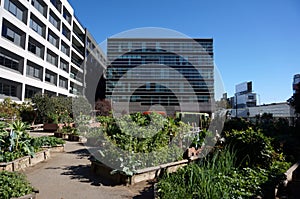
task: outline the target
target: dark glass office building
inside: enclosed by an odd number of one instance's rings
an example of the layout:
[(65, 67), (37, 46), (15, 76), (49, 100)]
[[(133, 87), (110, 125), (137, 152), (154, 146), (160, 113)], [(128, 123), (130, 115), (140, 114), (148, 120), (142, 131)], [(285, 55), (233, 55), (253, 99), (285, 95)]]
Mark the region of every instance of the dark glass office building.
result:
[(213, 47), (213, 39), (166, 38), (108, 38), (107, 51), (108, 63), (106, 75), (106, 96), (113, 103), (113, 107), (116, 112), (128, 112), (147, 111), (156, 106), (164, 109), (170, 116), (176, 112), (200, 112), (211, 113), (213, 110), (212, 105), (214, 101), (214, 70)]

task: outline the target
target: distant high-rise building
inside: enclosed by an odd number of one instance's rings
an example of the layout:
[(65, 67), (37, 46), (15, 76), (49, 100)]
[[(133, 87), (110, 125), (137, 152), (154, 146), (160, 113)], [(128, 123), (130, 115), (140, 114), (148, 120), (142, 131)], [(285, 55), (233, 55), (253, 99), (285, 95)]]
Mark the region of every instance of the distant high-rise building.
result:
[(294, 93), (299, 93), (300, 91), (300, 74), (295, 74), (297, 75), (294, 75), (293, 85), (293, 89)]
[(106, 75), (107, 77), (107, 84), (106, 97), (112, 100), (114, 107), (122, 111), (129, 102), (129, 112), (146, 111), (157, 105), (163, 106), (169, 115), (179, 111), (201, 112), (212, 113), (212, 102), (214, 102), (214, 69), (213, 46), (213, 39), (166, 38), (109, 38), (107, 45), (108, 66)]
[[(94, 39), (75, 17), (73, 9), (67, 0), (25, 0), (21, 1), (17, 0), (0, 0), (0, 24), (1, 28), (0, 45), (0, 99), (10, 97), (14, 100), (19, 101), (23, 101), (27, 98), (31, 98), (35, 93), (44, 93), (49, 95), (72, 96), (88, 92), (95, 82), (90, 84), (88, 75), (92, 73), (101, 75), (101, 71), (105, 66), (105, 58)], [(89, 55), (93, 63), (83, 61)]]
[(257, 100), (256, 93), (253, 93), (252, 87), (252, 83), (251, 81), (249, 82), (244, 82), (237, 85), (236, 86), (236, 90), (235, 95), (233, 98), (233, 104), (234, 108), (242, 108), (255, 107), (257, 103)]

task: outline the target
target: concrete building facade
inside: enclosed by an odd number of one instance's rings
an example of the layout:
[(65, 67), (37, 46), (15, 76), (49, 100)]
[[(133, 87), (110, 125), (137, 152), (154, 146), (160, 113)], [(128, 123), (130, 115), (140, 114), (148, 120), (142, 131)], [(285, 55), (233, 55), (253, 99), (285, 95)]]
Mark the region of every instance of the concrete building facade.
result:
[(108, 63), (106, 76), (107, 82), (106, 97), (111, 100), (115, 108), (121, 110), (129, 104), (128, 112), (146, 111), (150, 110), (154, 106), (161, 106), (169, 115), (179, 111), (201, 112), (212, 113), (212, 104), (214, 100), (214, 69), (213, 46), (213, 39), (166, 38), (109, 38), (107, 44), (107, 49)]
[(84, 60), (88, 55), (88, 40), (93, 41), (94, 51), (99, 53), (95, 57), (99, 66), (93, 65), (93, 67), (105, 67), (105, 62), (103, 54), (95, 42), (90, 34), (87, 34), (88, 31), (83, 27), (75, 16), (73, 9), (67, 0), (0, 0), (0, 22), (1, 26), (0, 47), (0, 99), (10, 97), (16, 101), (22, 101), (33, 96), (37, 93), (44, 93), (49, 95), (70, 96), (75, 96), (81, 94), (86, 90), (88, 85), (85, 83), (86, 75), (87, 66)]

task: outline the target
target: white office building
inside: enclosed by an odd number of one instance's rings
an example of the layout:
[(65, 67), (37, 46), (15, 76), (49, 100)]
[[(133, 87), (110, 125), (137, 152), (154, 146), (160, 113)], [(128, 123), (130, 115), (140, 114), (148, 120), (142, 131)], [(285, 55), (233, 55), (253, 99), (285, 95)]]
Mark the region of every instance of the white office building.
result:
[[(36, 93), (45, 93), (49, 95), (68, 96), (74, 96), (84, 92), (87, 87), (85, 81), (86, 67), (93, 67), (85, 65), (85, 58), (93, 51), (97, 52), (95, 58), (98, 64), (94, 66), (97, 67), (104, 68), (105, 64), (104, 56), (92, 37), (76, 18), (73, 9), (67, 0), (0, 0), (0, 22), (1, 26), (0, 47), (0, 99), (10, 97), (14, 100), (19, 101), (23, 101), (27, 98), (31, 98)], [(87, 44), (93, 40), (93, 45)]]

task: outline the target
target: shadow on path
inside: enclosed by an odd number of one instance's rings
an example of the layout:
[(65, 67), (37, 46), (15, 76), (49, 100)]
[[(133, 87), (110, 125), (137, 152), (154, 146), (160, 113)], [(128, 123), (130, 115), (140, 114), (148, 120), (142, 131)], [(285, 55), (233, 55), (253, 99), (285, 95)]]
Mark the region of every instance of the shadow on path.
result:
[(98, 186), (103, 186), (101, 185), (108, 186), (113, 186), (112, 182), (109, 181), (105, 179), (100, 179), (100, 177), (95, 174), (91, 171), (91, 167), (88, 165), (80, 165), (76, 166), (70, 166), (62, 169), (65, 171), (61, 174), (70, 176), (71, 179), (75, 179), (83, 183), (90, 183), (91, 185)]
[(154, 182), (149, 182), (149, 186), (148, 184), (144, 189), (139, 192), (139, 195), (133, 197), (133, 199), (153, 199), (154, 197)]

